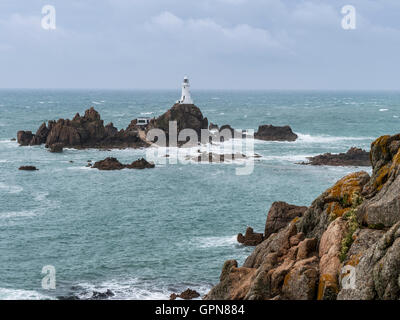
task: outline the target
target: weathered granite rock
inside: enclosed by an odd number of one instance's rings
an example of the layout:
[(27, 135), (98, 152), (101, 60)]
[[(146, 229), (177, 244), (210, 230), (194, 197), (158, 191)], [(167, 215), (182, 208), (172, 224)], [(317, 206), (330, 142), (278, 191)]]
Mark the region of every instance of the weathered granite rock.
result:
[(383, 136), (374, 141), (371, 146), (371, 160), (373, 167), (373, 173), (370, 181), (363, 190), (363, 195), (366, 199), (360, 207), (358, 211), (358, 216), (361, 223), (366, 226), (379, 226), (390, 227), (400, 220), (400, 138), (400, 134), (392, 136)]
[(285, 126), (279, 127), (281, 126), (266, 125), (263, 125), (259, 126), (258, 131), (254, 133), (254, 138), (257, 139), (268, 141), (295, 141), (298, 137), (292, 130), (289, 126)]
[(388, 300), (398, 300), (400, 297), (400, 286), (399, 282), (400, 272), (400, 222), (397, 223), (376, 242), (359, 257), (359, 260), (354, 263), (354, 285), (349, 287), (343, 288), (340, 291), (337, 298), (341, 300), (375, 300), (379, 299)]
[(175, 300), (176, 298), (180, 298), (186, 300), (196, 299), (196, 298), (200, 297), (200, 294), (196, 291), (189, 288), (188, 289), (184, 291), (180, 294), (178, 294), (172, 293), (170, 296), (170, 300)]
[(346, 153), (342, 153), (336, 154), (327, 153), (313, 157), (308, 157), (309, 162), (303, 162), (299, 164), (311, 165), (315, 165), (342, 166), (371, 166), (370, 158), (369, 156), (369, 152), (358, 148), (353, 147), (349, 149)]
[(131, 147), (135, 148), (148, 146), (149, 144), (141, 138), (138, 130), (129, 126), (126, 130), (119, 130), (111, 123), (105, 126), (98, 113), (93, 107), (85, 111), (85, 115), (81, 116), (77, 113), (72, 120), (66, 119), (60, 119), (56, 121), (49, 121), (47, 127), (44, 122), (35, 134), (30, 131), (19, 131), (17, 135), (19, 144), (24, 146), (29, 145), (38, 145), (45, 143), (47, 148), (58, 143), (64, 147), (78, 148), (122, 148)]
[(370, 178), (368, 173), (362, 171), (349, 174), (341, 179), (332, 187), (319, 196), (305, 212), (302, 219), (299, 222), (299, 229), (308, 237), (316, 237), (319, 241), (329, 224), (337, 218), (342, 216), (350, 210), (357, 202), (361, 201), (360, 195), (364, 186), (367, 184)]
[(20, 169), (18, 170), (27, 171), (36, 171), (40, 169), (38, 169), (34, 166), (22, 166), (18, 168)]
[(117, 159), (112, 157), (109, 157), (105, 159), (94, 163), (94, 165), (90, 167), (95, 168), (101, 170), (121, 170), (126, 168), (129, 169), (140, 169), (153, 168), (156, 166), (152, 163), (150, 163), (146, 161), (146, 160), (142, 158), (133, 162), (130, 164), (124, 164), (120, 163)]
[(246, 246), (255, 246), (261, 243), (264, 239), (263, 234), (261, 233), (255, 233), (253, 229), (254, 228), (248, 227), (246, 230), (245, 235), (244, 235), (241, 233), (240, 232), (237, 236), (237, 241), (242, 244)]
[(297, 217), (301, 217), (308, 208), (304, 206), (298, 206), (289, 204), (285, 202), (274, 202), (271, 207), (267, 215), (266, 225), (265, 226), (264, 237), (267, 238), (273, 233), (277, 232), (288, 225), (291, 221)]

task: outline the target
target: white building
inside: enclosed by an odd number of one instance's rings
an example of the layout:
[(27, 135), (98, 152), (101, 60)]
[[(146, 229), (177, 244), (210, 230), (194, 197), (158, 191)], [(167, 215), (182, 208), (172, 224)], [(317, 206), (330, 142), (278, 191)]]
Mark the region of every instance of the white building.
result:
[(178, 102), (178, 103), (183, 104), (194, 104), (190, 93), (190, 87), (189, 80), (187, 76), (185, 76), (182, 85), (182, 93), (181, 98)]

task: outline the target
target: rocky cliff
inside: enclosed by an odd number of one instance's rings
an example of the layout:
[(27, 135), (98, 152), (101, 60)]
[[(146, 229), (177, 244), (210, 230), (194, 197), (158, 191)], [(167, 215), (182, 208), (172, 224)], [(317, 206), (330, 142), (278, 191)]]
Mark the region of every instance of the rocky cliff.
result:
[(364, 171), (349, 174), (323, 193), (302, 213), (298, 214), (293, 218), (288, 210), (284, 208), (275, 214), (274, 220), (279, 221), (280, 228), (269, 235), (265, 234), (264, 239), (240, 267), (235, 260), (226, 261), (222, 269), (219, 283), (206, 295), (204, 299), (273, 299), (277, 300), (296, 299), (318, 299), (323, 300), (346, 299), (400, 299), (400, 134), (398, 135), (381, 137), (372, 143), (370, 155), (373, 171), (371, 177)]

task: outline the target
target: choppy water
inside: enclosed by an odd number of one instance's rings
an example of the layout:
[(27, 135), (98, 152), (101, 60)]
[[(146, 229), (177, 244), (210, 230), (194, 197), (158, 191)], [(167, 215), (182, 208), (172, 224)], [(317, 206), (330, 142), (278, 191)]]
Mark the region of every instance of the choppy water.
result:
[[(250, 224), (257, 231), (263, 231), (267, 210), (273, 201), (281, 200), (300, 205), (309, 205), (313, 199), (343, 175), (360, 168), (302, 166), (295, 164), (308, 156), (329, 152), (345, 152), (351, 145), (369, 149), (370, 143), (379, 135), (398, 133), (400, 120), (400, 93), (392, 92), (359, 93), (355, 92), (228, 92), (210, 91), (194, 92), (195, 102), (210, 121), (243, 129), (256, 128), (259, 124), (290, 125), (299, 136), (297, 142), (256, 142), (254, 151), (263, 157), (256, 160), (253, 175), (235, 176), (236, 166), (227, 164), (194, 164), (158, 165), (152, 170), (125, 170), (113, 172), (103, 172), (86, 168), (87, 160), (97, 161), (113, 155), (123, 162), (130, 162), (145, 155), (145, 150), (66, 150), (61, 154), (48, 153), (43, 146), (21, 147), (9, 140), (21, 129), (35, 131), (43, 121), (61, 118), (69, 118), (93, 105), (101, 114), (106, 123), (111, 121), (119, 128), (126, 127), (132, 119), (142, 115), (157, 116), (167, 110), (179, 96), (179, 91), (55, 91), (1, 90), (0, 98), (0, 299), (30, 298), (37, 299), (73, 294), (89, 298), (93, 290), (100, 291), (111, 289), (119, 299), (166, 299), (171, 292), (181, 291), (189, 287), (204, 293), (217, 282), (224, 260), (235, 258), (242, 262), (252, 250), (236, 244), (235, 236)], [(42, 268), (45, 264), (56, 267), (57, 290), (49, 291), (41, 288)], [(29, 164), (38, 167), (38, 172), (20, 172), (17, 167)]]

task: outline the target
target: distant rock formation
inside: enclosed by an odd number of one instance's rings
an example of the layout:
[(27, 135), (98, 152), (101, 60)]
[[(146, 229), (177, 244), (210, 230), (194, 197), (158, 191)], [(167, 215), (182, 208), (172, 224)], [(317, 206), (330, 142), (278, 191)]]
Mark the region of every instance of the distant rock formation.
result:
[(203, 163), (222, 163), (230, 161), (237, 160), (247, 159), (247, 156), (243, 154), (239, 153), (231, 154), (220, 154), (209, 152), (203, 152), (198, 155), (192, 156), (188, 156), (187, 155), (186, 160), (190, 160)]
[(180, 294), (179, 295), (174, 293), (173, 292), (170, 296), (170, 300), (175, 300), (176, 298), (180, 298), (185, 300), (189, 300), (194, 299), (200, 297), (200, 294), (196, 291), (188, 288), (188, 289), (184, 291)]
[(18, 168), (20, 169), (18, 170), (27, 171), (36, 171), (40, 169), (38, 169), (34, 166), (22, 166)]
[(57, 121), (49, 121), (47, 126), (44, 122), (34, 135), (31, 131), (18, 131), (17, 136), (18, 143), (22, 146), (45, 144), (52, 151), (58, 151), (65, 147), (75, 148), (79, 149), (86, 148), (122, 148), (131, 147), (135, 148), (142, 147), (147, 147), (149, 144), (141, 138), (137, 128), (130, 126), (125, 130), (119, 130), (110, 123), (104, 126), (99, 114), (93, 107), (85, 111), (84, 117), (77, 114), (72, 120), (66, 119), (60, 119)]
[(289, 126), (282, 126), (264, 125), (259, 126), (259, 127), (257, 132), (255, 132), (254, 137), (256, 139), (268, 141), (295, 141), (298, 137), (292, 130)]
[(315, 165), (320, 166), (318, 165), (339, 166), (371, 166), (370, 153), (366, 151), (355, 147), (351, 147), (346, 153), (342, 153), (336, 154), (327, 153), (313, 157), (308, 157), (309, 162), (303, 162), (299, 164), (307, 165)]
[(105, 159), (94, 163), (94, 165), (90, 167), (95, 168), (101, 170), (121, 170), (126, 168), (129, 169), (140, 169), (153, 168), (156, 166), (152, 163), (149, 163), (143, 158), (140, 159), (135, 161), (130, 164), (124, 164), (120, 163), (117, 159), (112, 157), (109, 157)]

